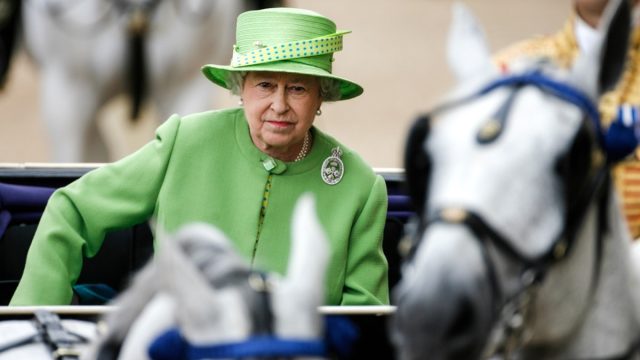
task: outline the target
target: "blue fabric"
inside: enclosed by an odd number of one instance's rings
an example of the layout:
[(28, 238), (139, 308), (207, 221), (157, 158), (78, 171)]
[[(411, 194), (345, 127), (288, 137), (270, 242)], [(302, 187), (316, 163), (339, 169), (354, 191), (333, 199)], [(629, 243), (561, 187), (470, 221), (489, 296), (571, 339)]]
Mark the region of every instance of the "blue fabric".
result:
[(260, 336), (252, 337), (244, 341), (232, 343), (226, 343), (208, 346), (198, 346), (189, 344), (176, 328), (171, 328), (154, 340), (149, 348), (148, 353), (152, 360), (171, 360), (221, 359), (228, 358), (235, 359), (249, 357), (286, 357), (309, 356), (325, 356), (327, 352), (324, 343), (318, 340), (304, 340), (282, 339), (271, 336)]
[(388, 195), (388, 209), (391, 211), (397, 211), (410, 210), (411, 206), (410, 197), (407, 195)]
[(606, 153), (608, 162), (614, 163), (623, 159), (631, 154), (638, 146), (640, 142), (640, 123), (638, 106), (624, 104), (619, 107), (615, 118), (606, 132), (602, 128), (599, 112), (594, 102), (585, 94), (579, 90), (567, 84), (561, 83), (551, 79), (538, 72), (525, 73), (527, 74), (505, 76), (491, 83), (481, 90), (477, 95), (483, 95), (497, 88), (504, 86), (514, 86), (531, 85), (537, 87), (577, 106), (585, 112), (593, 123), (596, 130), (599, 143)]
[(338, 354), (341, 359), (349, 356), (352, 350), (354, 342), (359, 338), (358, 328), (346, 317), (340, 316), (326, 316), (325, 321), (325, 336), (326, 344), (319, 340), (305, 340), (283, 339), (271, 336), (256, 336), (241, 342), (221, 344), (209, 346), (195, 346), (190, 344), (181, 334), (178, 329), (172, 328), (155, 339), (149, 348), (148, 353), (152, 360), (187, 360), (203, 359), (240, 358), (256, 356), (261, 357), (276, 357), (321, 356), (326, 356), (328, 352)]
[(411, 211), (388, 211), (387, 214), (387, 218), (406, 219), (410, 218), (415, 215), (416, 215), (415, 212)]
[(50, 196), (55, 190), (54, 188), (25, 185), (19, 185), (0, 183), (0, 208), (18, 211), (24, 211), (43, 210)]
[(491, 83), (481, 90), (477, 95), (483, 95), (488, 93), (497, 88), (504, 86), (514, 86), (531, 85), (537, 87), (577, 106), (585, 112), (593, 123), (597, 133), (596, 135), (603, 149), (606, 149), (605, 135), (602, 129), (599, 112), (594, 102), (582, 91), (567, 84), (556, 81), (548, 77), (537, 71), (523, 74), (506, 76)]
[(325, 316), (325, 338), (330, 352), (338, 354), (340, 358), (348, 358), (352, 351), (353, 345), (360, 335), (356, 326), (345, 316)]
[(56, 190), (53, 188), (24, 185), (19, 185), (0, 183), (0, 239), (11, 222), (22, 222), (37, 223), (51, 195)]
[(186, 355), (188, 346), (186, 339), (184, 339), (176, 328), (173, 328), (162, 334), (153, 341), (148, 350), (149, 357), (153, 360), (183, 360), (187, 359)]
[(0, 209), (0, 238), (2, 238), (8, 226), (11, 221), (11, 215), (9, 211)]
[(618, 109), (616, 117), (609, 127), (605, 138), (608, 154), (610, 161), (615, 162), (623, 159), (633, 153), (638, 146), (639, 142), (638, 132), (640, 128), (638, 114), (638, 108), (630, 105), (621, 105)]
[(104, 305), (115, 297), (117, 293), (113, 288), (105, 284), (78, 284), (72, 287), (74, 292), (78, 297), (79, 305)]

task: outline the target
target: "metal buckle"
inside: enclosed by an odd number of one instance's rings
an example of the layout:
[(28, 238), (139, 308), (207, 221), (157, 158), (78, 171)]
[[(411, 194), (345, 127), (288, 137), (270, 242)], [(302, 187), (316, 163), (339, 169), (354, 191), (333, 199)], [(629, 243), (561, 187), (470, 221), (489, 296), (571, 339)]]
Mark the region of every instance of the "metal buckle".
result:
[(67, 357), (74, 357), (78, 358), (81, 354), (81, 352), (77, 349), (66, 347), (60, 347), (53, 352), (52, 355), (54, 359), (61, 359)]

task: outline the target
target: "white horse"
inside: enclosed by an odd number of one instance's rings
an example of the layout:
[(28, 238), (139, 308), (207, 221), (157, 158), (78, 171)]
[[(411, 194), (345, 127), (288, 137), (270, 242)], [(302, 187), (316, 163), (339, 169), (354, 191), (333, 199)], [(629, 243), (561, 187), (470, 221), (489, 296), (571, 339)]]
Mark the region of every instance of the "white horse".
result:
[[(245, 358), (267, 357), (300, 358), (321, 358), (323, 354), (323, 319), (317, 308), (324, 303), (325, 271), (329, 256), (328, 241), (315, 212), (315, 202), (309, 194), (300, 199), (294, 213), (291, 253), (286, 277), (282, 278), (257, 272), (236, 254), (223, 234), (209, 226), (198, 224), (185, 227), (172, 238), (163, 241), (154, 261), (141, 270), (130, 287), (115, 302), (117, 310), (106, 318), (107, 332), (84, 354), (83, 359), (147, 359), (152, 352), (154, 359)], [(150, 351), (148, 346), (155, 342)]]
[(174, 113), (183, 114), (210, 109), (212, 103), (214, 87), (200, 74), (200, 67), (207, 63), (226, 63), (231, 55), (236, 18), (239, 13), (257, 5), (255, 0), (26, 0), (22, 6), (24, 47), (38, 65), (41, 81), (41, 101), (42, 115), (52, 143), (52, 160), (57, 162), (108, 161), (107, 148), (97, 124), (97, 112), (114, 97), (127, 92), (133, 94), (132, 116), (137, 117), (143, 98), (152, 100), (158, 118), (164, 120)]
[(637, 358), (640, 336), (640, 291), (637, 269), (640, 259), (631, 257), (630, 240), (610, 178), (602, 132), (593, 98), (617, 80), (623, 66), (630, 23), (628, 3), (611, 0), (602, 21), (603, 43), (591, 53), (582, 54), (571, 71), (564, 71), (536, 61), (522, 63), (522, 71), (500, 77), (493, 66), (479, 26), (465, 7), (457, 5), (450, 40), (450, 63), (462, 84), (445, 105), (417, 121), (409, 137), (406, 153), (407, 181), (419, 215), (401, 282), (392, 292), (397, 311), (393, 319), (392, 336), (400, 359), (618, 359)]
[(320, 359), (331, 353), (331, 344), (324, 340), (324, 318), (317, 308), (324, 303), (326, 270), (329, 254), (329, 243), (317, 217), (314, 198), (306, 194), (298, 201), (292, 223), (292, 243), (287, 275), (283, 277), (254, 270), (235, 251), (226, 236), (212, 226), (199, 223), (186, 225), (174, 234), (158, 237), (160, 249), (152, 261), (137, 273), (130, 287), (114, 301), (115, 308), (97, 324), (83, 320), (62, 319), (45, 313), (37, 315), (40, 321), (0, 321), (0, 359), (58, 359), (51, 352), (75, 357), (60, 358), (102, 359), (139, 360), (150, 359), (230, 359), (277, 358)]

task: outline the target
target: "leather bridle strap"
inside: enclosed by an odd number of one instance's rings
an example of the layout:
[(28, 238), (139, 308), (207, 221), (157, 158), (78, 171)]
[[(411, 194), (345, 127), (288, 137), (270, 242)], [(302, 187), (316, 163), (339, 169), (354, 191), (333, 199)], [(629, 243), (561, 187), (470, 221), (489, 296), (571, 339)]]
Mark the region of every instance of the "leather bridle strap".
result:
[[(524, 269), (523, 273), (528, 271), (531, 279), (530, 283), (537, 283), (542, 280), (548, 264), (552, 261), (553, 251), (548, 251), (542, 256), (536, 259), (532, 259), (513, 246), (514, 242), (510, 241), (499, 232), (491, 226), (480, 216), (474, 212), (466, 209), (458, 208), (444, 208), (436, 211), (427, 223), (427, 227), (436, 223), (455, 224), (461, 225), (470, 230), (476, 240), (480, 243), (484, 258), (485, 264), (489, 273), (489, 279), (493, 290), (493, 294), (497, 299), (502, 292), (495, 270), (495, 267), (489, 256), (487, 246), (489, 243), (495, 245), (497, 249), (522, 265)], [(504, 304), (497, 304), (496, 311)]]
[(21, 346), (30, 344), (41, 341), (40, 340), (40, 336), (41, 335), (37, 334), (35, 335), (31, 335), (24, 338), (19, 339), (4, 345), (0, 346), (0, 354), (5, 351), (8, 351)]
[(0, 353), (25, 345), (36, 343), (43, 343), (51, 349), (53, 359), (58, 360), (75, 360), (79, 358), (80, 354), (77, 345), (86, 343), (90, 340), (79, 334), (67, 330), (63, 327), (60, 319), (57, 314), (44, 310), (35, 310), (34, 324), (37, 330), (36, 334), (15, 341), (0, 347)]
[(84, 341), (84, 339), (80, 339), (76, 336), (71, 334), (63, 328), (60, 319), (57, 314), (48, 311), (40, 310), (35, 310), (35, 322), (42, 337), (43, 342), (51, 349), (54, 359), (65, 360), (71, 360), (78, 359), (80, 355), (79, 351), (76, 347), (77, 344)]
[(600, 145), (605, 149), (605, 132), (603, 131), (598, 110), (594, 102), (584, 93), (580, 90), (568, 84), (551, 79), (539, 71), (532, 71), (527, 73), (507, 76), (498, 79), (490, 83), (480, 90), (476, 96), (482, 96), (498, 88), (506, 86), (522, 86), (529, 85), (534, 86), (546, 93), (551, 94), (558, 98), (573, 104), (585, 112), (592, 123), (596, 132), (596, 136)]

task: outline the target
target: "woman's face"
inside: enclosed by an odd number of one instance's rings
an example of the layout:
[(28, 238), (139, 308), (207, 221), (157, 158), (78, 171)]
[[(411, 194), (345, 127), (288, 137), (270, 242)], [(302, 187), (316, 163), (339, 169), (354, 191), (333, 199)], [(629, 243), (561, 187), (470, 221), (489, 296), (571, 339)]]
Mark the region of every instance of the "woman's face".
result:
[(244, 109), (253, 142), (262, 151), (270, 155), (285, 161), (292, 161), (301, 149), (305, 135), (312, 125), (317, 111), (321, 107), (320, 83), (318, 78), (305, 75), (274, 72), (248, 72), (245, 78), (241, 94), (244, 105)]

